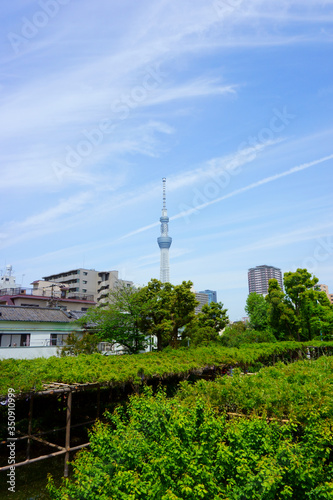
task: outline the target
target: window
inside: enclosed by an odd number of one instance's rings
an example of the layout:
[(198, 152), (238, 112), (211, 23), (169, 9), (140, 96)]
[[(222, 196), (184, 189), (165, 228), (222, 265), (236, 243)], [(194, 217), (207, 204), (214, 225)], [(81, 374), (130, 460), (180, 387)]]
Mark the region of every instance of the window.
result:
[(82, 292), (85, 293), (87, 292), (87, 289), (82, 289)]
[(22, 334), (21, 337), (20, 346), (29, 346), (30, 344), (30, 334)]
[(83, 275), (86, 276), (88, 275), (88, 272), (83, 272)]
[(50, 337), (50, 346), (60, 346), (64, 345), (65, 342), (68, 334), (51, 334)]
[(87, 281), (85, 280), (83, 280), (83, 284), (87, 284)]

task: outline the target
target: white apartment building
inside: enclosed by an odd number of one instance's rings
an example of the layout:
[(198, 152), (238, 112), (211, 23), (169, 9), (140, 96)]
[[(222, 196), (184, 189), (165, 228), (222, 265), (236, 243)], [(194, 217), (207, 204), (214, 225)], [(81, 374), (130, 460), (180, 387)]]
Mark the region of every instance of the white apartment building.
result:
[(64, 272), (43, 277), (43, 280), (54, 283), (60, 283), (67, 288), (67, 298), (82, 298), (85, 296), (92, 296), (92, 300), (98, 303), (101, 302), (105, 302), (110, 291), (116, 287), (117, 285), (132, 286), (133, 282), (120, 279), (118, 275), (118, 271), (102, 271), (102, 272), (91, 269), (78, 268)]

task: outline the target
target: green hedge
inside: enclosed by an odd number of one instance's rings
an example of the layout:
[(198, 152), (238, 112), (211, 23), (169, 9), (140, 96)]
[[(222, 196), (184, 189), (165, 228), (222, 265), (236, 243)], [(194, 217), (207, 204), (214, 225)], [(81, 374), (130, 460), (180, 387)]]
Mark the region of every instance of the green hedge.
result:
[(245, 370), (258, 368), (263, 364), (272, 364), (280, 360), (286, 362), (306, 357), (308, 345), (315, 346), (312, 353), (316, 356), (333, 353), (333, 342), (314, 342), (310, 343), (282, 342), (281, 343), (245, 345), (240, 348), (229, 348), (223, 347), (219, 344), (211, 344), (207, 346), (195, 348), (184, 348), (159, 352), (136, 355), (110, 356), (103, 356), (99, 354), (83, 355), (62, 358), (52, 357), (47, 359), (41, 358), (30, 360), (4, 360), (0, 362), (0, 395), (5, 396), (9, 387), (13, 388), (18, 393), (24, 393), (34, 390), (41, 390), (44, 383), (56, 382), (69, 384), (96, 383), (114, 386), (130, 382), (135, 384), (139, 384), (151, 378), (165, 379), (171, 376), (178, 376), (185, 379), (190, 373), (198, 373), (208, 367), (223, 369), (223, 367), (238, 366)]

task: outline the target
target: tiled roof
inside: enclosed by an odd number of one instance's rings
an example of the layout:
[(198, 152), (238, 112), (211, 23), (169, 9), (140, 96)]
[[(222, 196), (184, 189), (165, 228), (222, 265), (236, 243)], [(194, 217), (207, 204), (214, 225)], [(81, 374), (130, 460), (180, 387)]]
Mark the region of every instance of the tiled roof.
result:
[(32, 307), (16, 306), (0, 306), (0, 321), (20, 321), (43, 322), (56, 322), (67, 323), (71, 322), (70, 318), (66, 314), (65, 312), (59, 309), (51, 308)]

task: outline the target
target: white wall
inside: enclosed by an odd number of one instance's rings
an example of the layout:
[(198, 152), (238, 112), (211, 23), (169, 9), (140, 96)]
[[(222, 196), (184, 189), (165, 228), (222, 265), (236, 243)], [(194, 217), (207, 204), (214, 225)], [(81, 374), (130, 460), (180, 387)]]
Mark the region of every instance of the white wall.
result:
[(7, 359), (25, 359), (44, 358), (48, 358), (52, 356), (57, 356), (58, 349), (55, 345), (51, 347), (9, 347), (5, 348), (0, 346), (0, 360)]

